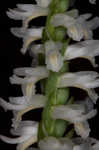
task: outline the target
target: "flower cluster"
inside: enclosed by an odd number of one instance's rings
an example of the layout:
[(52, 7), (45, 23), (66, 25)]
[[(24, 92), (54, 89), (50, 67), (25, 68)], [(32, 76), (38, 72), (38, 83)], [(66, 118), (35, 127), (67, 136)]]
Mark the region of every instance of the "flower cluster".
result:
[[(96, 104), (98, 98), (98, 94), (96, 93), (94, 88), (99, 87), (99, 74), (94, 71), (85, 71), (73, 72), (67, 71), (63, 69), (66, 62), (76, 58), (84, 58), (89, 60), (94, 67), (98, 67), (95, 61), (95, 56), (99, 56), (99, 40), (93, 40), (93, 30), (99, 27), (99, 17), (91, 18), (92, 14), (83, 14), (79, 15), (78, 9), (74, 9), (64, 12), (59, 11), (59, 12), (52, 15), (50, 19), (50, 23), (54, 34), (54, 29), (61, 27), (66, 29), (65, 37), (64, 38), (66, 42), (67, 38), (74, 40), (75, 44), (70, 44), (64, 47), (64, 41), (58, 40), (54, 41), (49, 32), (48, 23), (47, 27), (35, 27), (29, 28), (29, 22), (33, 19), (42, 16), (48, 16), (54, 6), (58, 6), (59, 1), (57, 0), (54, 5), (54, 0), (36, 0), (37, 4), (17, 4), (17, 8), (7, 10), (7, 15), (12, 19), (18, 20), (22, 20), (22, 27), (18, 28), (11, 28), (11, 32), (16, 36), (23, 39), (23, 45), (21, 51), (24, 55), (28, 49), (31, 55), (36, 58), (37, 64), (31, 67), (16, 68), (13, 70), (13, 74), (10, 78), (11, 84), (16, 84), (20, 85), (22, 90), (23, 96), (19, 97), (10, 97), (8, 102), (0, 98), (0, 104), (4, 109), (5, 111), (12, 110), (13, 114), (11, 134), (19, 137), (16, 138), (11, 138), (1, 135), (0, 134), (0, 139), (5, 142), (13, 144), (17, 144), (17, 150), (38, 150), (36, 149), (45, 150), (58, 150), (56, 149), (65, 150), (99, 150), (99, 141), (89, 136), (91, 131), (88, 121), (97, 114), (97, 110), (94, 108), (94, 104)], [(44, 137), (38, 141), (39, 129), (39, 122), (33, 121), (28, 120), (26, 121), (22, 119), (23, 114), (29, 111), (38, 108), (44, 108), (43, 118), (45, 122), (42, 126), (42, 132), (44, 133)], [(67, 87), (74, 87), (79, 88), (86, 91), (88, 97), (84, 100), (75, 100), (75, 102), (70, 102), (63, 104), (62, 100), (64, 99), (66, 91), (62, 91), (69, 88)], [(63, 137), (62, 136), (58, 137), (48, 133), (49, 128), (51, 133), (54, 129), (58, 129), (56, 122), (58, 122), (60, 128), (61, 122), (66, 120), (67, 124), (72, 124), (75, 131), (78, 137), (74, 138), (69, 136)], [(47, 39), (43, 42), (36, 44), (34, 42), (41, 39), (44, 33), (44, 30), (46, 30), (46, 35)], [(36, 88), (36, 84), (40, 81), (41, 85), (42, 83), (41, 93), (37, 95)], [(44, 57), (44, 62), (42, 66), (39, 61), (39, 57), (41, 53)], [(38, 142), (38, 148), (34, 148), (28, 147), (37, 142)], [(95, 4), (95, 0), (89, 0), (91, 4)], [(51, 121), (54, 127), (50, 126)], [(72, 5), (71, 0), (69, 5)], [(64, 7), (63, 6), (62, 2), (60, 6)], [(45, 81), (46, 86), (45, 84), (41, 81)], [(47, 118), (49, 122), (45, 119)], [(56, 102), (59, 101), (60, 103)]]

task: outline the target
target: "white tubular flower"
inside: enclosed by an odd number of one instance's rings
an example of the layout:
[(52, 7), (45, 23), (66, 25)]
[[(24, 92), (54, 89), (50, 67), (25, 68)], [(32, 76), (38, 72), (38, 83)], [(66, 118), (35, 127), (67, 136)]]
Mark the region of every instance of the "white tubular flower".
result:
[(16, 36), (20, 38), (23, 38), (23, 46), (21, 50), (22, 53), (25, 54), (29, 45), (32, 43), (30, 42), (34, 42), (33, 41), (41, 39), (42, 35), (43, 27), (41, 28), (30, 28), (26, 29), (22, 28), (11, 28), (11, 32)]
[(38, 6), (46, 8), (47, 6), (48, 8), (48, 6), (51, 2), (51, 0), (36, 0)]
[(13, 116), (14, 116), (12, 120), (12, 127), (17, 128), (18, 125), (21, 120), (23, 115), (29, 111), (31, 111), (31, 110), (44, 107), (47, 100), (47, 98), (43, 95), (38, 94), (36, 95), (32, 95), (31, 99), (25, 102), (27, 103), (22, 105), (24, 105), (24, 109), (22, 109), (18, 111), (17, 109), (13, 109)]
[(48, 69), (54, 71), (54, 72), (58, 72), (61, 68), (63, 64), (63, 57), (62, 57), (60, 52), (59, 51), (61, 48), (62, 44), (57, 42), (56, 43), (52, 41), (49, 41), (45, 43), (45, 50), (46, 60), (46, 64)]
[[(48, 77), (48, 71), (43, 67), (39, 67), (35, 68), (34, 69), (32, 68), (18, 68), (14, 70), (15, 74), (11, 77), (10, 78), (10, 82), (13, 84), (21, 84), (34, 83), (34, 84), (38, 81), (40, 80)], [(16, 76), (19, 75), (20, 76), (21, 75), (23, 74), (23, 76), (26, 76), (24, 78)], [(40, 71), (42, 72), (39, 72)]]
[(52, 23), (55, 27), (59, 26), (63, 26), (67, 28), (67, 32), (68, 36), (72, 38), (73, 40), (78, 41), (79, 41), (84, 38), (85, 39), (92, 39), (93, 36), (92, 31), (93, 30), (99, 26), (99, 17), (97, 17), (89, 21), (86, 20), (89, 19), (91, 16), (91, 14), (86, 14), (78, 16), (80, 17), (75, 18), (67, 14), (57, 14), (53, 17), (52, 22)]
[(57, 86), (58, 88), (67, 87), (75, 87), (80, 88), (86, 91), (87, 91), (87, 92), (89, 96), (93, 101), (95, 104), (96, 102), (96, 101), (98, 97), (98, 96), (95, 92), (93, 88), (95, 88), (99, 87), (99, 78), (98, 78), (99, 76), (97, 72), (91, 71), (79, 71), (81, 72), (71, 73), (66, 73), (59, 78)]
[(29, 110), (41, 107), (44, 107), (45, 103), (47, 98), (45, 96), (38, 94), (36, 95), (34, 95), (30, 98), (32, 99), (27, 99), (29, 98), (22, 96), (24, 97), (12, 97), (8, 98), (10, 99), (10, 102), (7, 102), (1, 98), (0, 99), (0, 106), (1, 106), (6, 110), (16, 110), (17, 111), (26, 110), (30, 111)]
[(99, 55), (99, 40), (85, 40), (87, 41), (79, 42), (79, 43), (68, 46), (65, 52), (64, 56), (64, 60), (71, 60), (79, 57), (87, 59), (91, 62), (94, 67), (98, 66), (95, 64), (95, 59), (94, 57)]
[(29, 4), (17, 4), (17, 8), (13, 9), (9, 9), (9, 11), (7, 11), (7, 14), (9, 18), (16, 20), (22, 20), (23, 22), (23, 27), (26, 28), (28, 27), (28, 23), (33, 19), (41, 16), (47, 16), (49, 11), (49, 9), (47, 8), (43, 8), (37, 5)]
[[(46, 68), (42, 66), (43, 67), (39, 66), (34, 68), (30, 67), (26, 67), (13, 69), (15, 70), (13, 71), (15, 75), (22, 76), (25, 76), (25, 78), (19, 78), (19, 80), (22, 79), (24, 83), (20, 83), (22, 88), (23, 95), (28, 97), (29, 100), (33, 94), (34, 96), (35, 92), (35, 83), (40, 80), (44, 78), (48, 77), (49, 72)], [(27, 80), (31, 79), (31, 82), (27, 82), (26, 84), (25, 79)], [(13, 80), (13, 76), (11, 79), (11, 81)], [(33, 78), (34, 80), (34, 81), (32, 80)], [(16, 76), (14, 78), (15, 79)]]
[(96, 4), (96, 0), (90, 0), (88, 1), (92, 4)]
[(12, 128), (11, 132), (13, 135), (20, 136), (16, 138), (11, 138), (1, 135), (0, 134), (0, 139), (7, 143), (14, 144), (18, 144), (17, 146), (17, 150), (24, 150), (29, 146), (36, 142), (37, 140), (38, 124), (37, 122), (31, 121), (24, 121), (20, 122), (19, 126), (15, 131), (15, 129), (13, 130)]
[(50, 149), (55, 150), (59, 150), (57, 149), (64, 150), (72, 150), (73, 146), (73, 144), (71, 140), (67, 138), (62, 138), (58, 139), (54, 137), (47, 137), (45, 138), (39, 142), (39, 146), (40, 150), (52, 150)]
[(38, 94), (36, 95), (32, 95), (30, 99), (27, 98), (29, 97), (23, 97), (25, 96), (21, 97), (11, 97), (9, 98), (9, 102), (7, 102), (1, 98), (0, 99), (0, 106), (1, 106), (3, 107), (5, 111), (10, 110), (14, 111), (13, 112), (14, 118), (12, 120), (13, 124), (11, 125), (15, 128), (16, 128), (21, 120), (22, 116), (23, 115), (27, 112), (32, 110), (35, 109), (44, 107), (47, 100), (47, 98), (43, 95)]
[(93, 109), (89, 112), (87, 114), (84, 106), (85, 105), (77, 104), (73, 104), (69, 105), (62, 105), (53, 107), (52, 115), (53, 119), (61, 119), (66, 120), (72, 123), (77, 123), (82, 122), (95, 116), (96, 115), (96, 111), (97, 110)]
[(34, 68), (30, 67), (17, 68), (13, 70), (14, 74), (18, 75), (19, 76), (27, 76), (30, 77), (28, 76), (32, 77), (30, 76), (43, 77), (47, 77), (49, 73), (50, 72), (46, 69), (47, 68), (42, 66), (38, 66)]
[(77, 135), (79, 135), (83, 138), (85, 139), (89, 136), (90, 130), (89, 125), (87, 121), (87, 119), (89, 119), (95, 116), (97, 112), (95, 109), (93, 109), (87, 112), (85, 106), (81, 104), (70, 104), (72, 105), (67, 105), (55, 106), (53, 109), (52, 114), (52, 118), (55, 119), (61, 119), (69, 121), (69, 122), (74, 124), (75, 132), (76, 130)]

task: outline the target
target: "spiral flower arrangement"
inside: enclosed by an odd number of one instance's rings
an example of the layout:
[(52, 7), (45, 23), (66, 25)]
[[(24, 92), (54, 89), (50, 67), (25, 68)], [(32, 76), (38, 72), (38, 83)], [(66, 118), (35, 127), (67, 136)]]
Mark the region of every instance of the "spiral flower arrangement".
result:
[[(70, 72), (69, 65), (70, 61), (76, 58), (81, 58), (88, 59), (94, 68), (98, 66), (95, 62), (95, 56), (99, 56), (99, 40), (93, 40), (93, 30), (99, 26), (99, 17), (95, 17), (91, 19), (92, 14), (88, 13), (79, 15), (79, 11), (77, 9), (73, 8), (74, 0), (36, 0), (36, 4), (17, 4), (17, 8), (13, 9), (9, 9), (7, 12), (8, 17), (15, 20), (22, 20), (22, 27), (11, 28), (11, 32), (17, 37), (22, 38), (23, 44), (21, 51), (24, 55), (28, 50), (33, 58), (33, 63), (31, 67), (16, 68), (12, 71), (14, 73), (10, 79), (11, 84), (21, 85), (23, 96), (17, 97), (10, 97), (8, 102), (0, 98), (0, 104), (4, 109), (5, 111), (12, 110), (13, 114), (11, 134), (17, 136), (16, 138), (10, 138), (0, 134), (0, 139), (8, 143), (13, 144), (17, 144), (17, 150), (99, 150), (99, 141), (89, 136), (91, 130), (89, 126), (88, 120), (95, 116), (97, 114), (97, 110), (93, 107), (96, 103), (98, 98), (98, 94), (93, 89), (99, 87), (99, 74), (94, 71), (88, 71)], [(28, 120), (23, 120), (22, 116), (30, 110), (43, 108), (42, 114), (42, 118), (40, 122)], [(83, 90), (87, 93), (87, 97), (83, 100), (75, 100), (73, 96), (71, 96), (70, 91), (70, 87), (74, 87), (79, 88)], [(29, 22), (35, 18), (36, 18), (41, 16), (46, 16), (46, 23), (44, 27), (29, 27)], [(37, 83), (40, 83), (41, 90), (39, 94), (37, 93), (36, 88)], [(96, 4), (96, 0), (88, 0), (92, 4)], [(37, 143), (37, 147), (33, 147), (33, 143)], [(41, 41), (37, 44), (35, 43), (37, 40)], [(72, 123), (72, 126), (69, 131), (68, 129)], [(76, 133), (76, 137), (74, 137), (74, 133)]]

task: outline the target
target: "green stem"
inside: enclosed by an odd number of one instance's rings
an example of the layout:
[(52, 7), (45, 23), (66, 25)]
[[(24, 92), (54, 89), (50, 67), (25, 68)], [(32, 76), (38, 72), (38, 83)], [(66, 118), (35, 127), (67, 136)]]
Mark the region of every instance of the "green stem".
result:
[[(53, 107), (53, 106), (60, 105), (64, 105), (68, 103), (69, 95), (69, 88), (65, 88), (57, 89), (57, 82), (60, 75), (64, 73), (69, 71), (69, 67), (68, 62), (64, 62), (64, 64), (60, 71), (58, 72), (52, 72), (51, 70), (48, 78), (46, 82), (45, 89), (45, 94), (48, 98), (48, 100), (42, 114), (42, 119), (39, 126), (38, 138), (39, 140), (42, 139), (47, 136), (61, 137), (63, 136), (66, 129), (68, 125), (68, 122), (63, 120), (57, 119), (59, 120), (53, 120), (51, 114)], [(68, 44), (70, 40), (68, 38), (67, 40), (65, 39), (66, 33), (66, 29), (63, 27), (54, 28), (51, 23), (51, 20), (54, 14), (59, 13), (64, 13), (68, 8), (69, 4), (69, 0), (52, 0), (52, 1), (49, 7), (50, 8), (50, 12), (47, 18), (46, 26), (43, 32), (43, 42), (45, 42), (48, 40), (59, 41), (63, 43), (63, 46), (61, 52), (63, 57), (64, 53), (64, 51), (68, 45)]]

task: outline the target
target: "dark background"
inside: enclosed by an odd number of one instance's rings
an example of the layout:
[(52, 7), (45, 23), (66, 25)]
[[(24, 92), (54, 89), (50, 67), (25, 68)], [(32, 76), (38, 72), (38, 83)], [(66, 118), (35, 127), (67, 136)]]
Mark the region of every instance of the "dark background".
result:
[[(13, 68), (25, 66), (30, 66), (31, 62), (31, 59), (27, 53), (24, 57), (20, 52), (20, 49), (22, 44), (22, 40), (15, 37), (10, 33), (10, 28), (13, 27), (21, 26), (21, 21), (12, 21), (14, 20), (8, 18), (6, 14), (6, 12), (8, 9), (9, 8), (15, 8), (15, 5), (18, 3), (33, 3), (33, 0), (17, 0), (11, 1), (13, 0), (7, 1), (9, 2), (8, 4), (6, 0), (3, 0), (1, 5), (0, 3), (0, 97), (1, 97), (7, 100), (9, 96), (17, 96), (21, 94), (21, 91), (19, 86), (14, 86), (9, 83), (9, 76), (11, 76), (13, 72)], [(5, 135), (10, 136), (9, 130), (10, 130), (11, 125), (11, 121), (12, 115), (11, 111), (8, 111), (6, 114), (0, 106), (0, 134), (4, 134)], [(79, 9), (81, 13), (93, 13), (94, 16), (99, 16), (99, 4), (97, 1), (97, 5), (92, 5), (88, 3), (88, 0), (85, 1), (85, 4), (84, 1), (85, 0), (77, 0), (76, 3), (76, 8), (78, 8)], [(70, 66), (71, 70), (71, 71), (86, 70), (92, 70), (94, 69), (89, 62), (81, 59), (77, 59), (74, 61), (72, 61)], [(91, 135), (94, 137), (99, 139), (99, 116), (98, 114), (95, 118), (89, 121), (92, 131)], [(71, 91), (73, 95), (77, 98), (79, 97), (82, 98), (84, 94), (86, 93), (78, 89), (72, 88)], [(35, 112), (30, 112), (24, 117), (29, 117), (29, 119), (34, 120), (39, 120), (40, 117), (38, 117), (38, 111), (33, 111)], [(1, 147), (5, 150), (12, 149), (14, 148), (15, 150), (15, 145), (11, 145), (1, 142), (0, 143), (0, 149)], [(38, 18), (38, 19), (33, 20), (33, 25), (37, 25), (38, 21), (42, 23), (40, 24), (44, 24), (40, 21), (43, 19)], [(95, 39), (99, 39), (99, 29), (98, 29), (94, 31), (95, 35)], [(99, 65), (99, 57), (97, 57), (96, 60)], [(97, 107), (99, 111), (99, 102), (97, 102)], [(97, 87), (96, 91), (99, 93), (99, 89)], [(99, 72), (99, 67), (95, 70)], [(72, 68), (72, 64), (73, 62), (73, 66)]]

